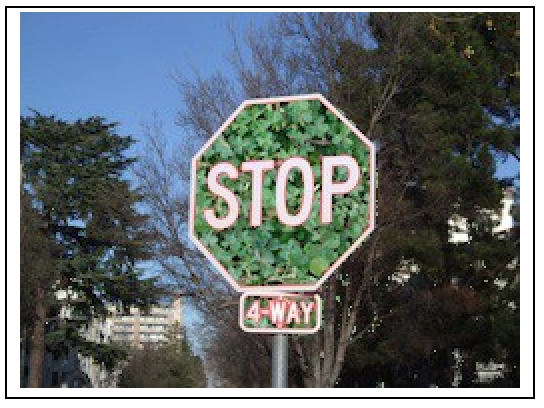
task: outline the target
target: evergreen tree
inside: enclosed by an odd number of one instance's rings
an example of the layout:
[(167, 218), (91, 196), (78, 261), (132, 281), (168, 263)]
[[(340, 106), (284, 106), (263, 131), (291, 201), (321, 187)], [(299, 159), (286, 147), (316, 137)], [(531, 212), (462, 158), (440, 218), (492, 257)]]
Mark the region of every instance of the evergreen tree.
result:
[[(373, 313), (362, 316), (358, 325), (370, 328), (350, 354), (359, 355), (361, 364), (395, 373), (389, 377), (390, 385), (416, 385), (425, 371), (426, 384), (451, 385), (453, 380), (454, 350), (461, 351), (463, 386), (473, 385), (476, 361), (508, 361), (514, 372), (519, 366), (519, 324), (515, 261), (519, 255), (519, 242), (494, 234), (488, 211), (501, 208), (503, 182), (494, 178), (496, 168), (495, 157), (519, 156), (519, 15), (512, 13), (456, 13), (452, 14), (372, 13), (368, 21), (377, 47), (367, 50), (352, 43), (344, 43), (339, 63), (341, 74), (337, 87), (342, 109), (379, 145), (378, 231), (383, 238), (372, 290), (365, 305)], [(389, 271), (398, 270), (398, 265), (413, 266), (420, 271), (402, 286), (391, 281)], [(364, 111), (371, 99), (383, 105), (383, 89), (392, 89), (382, 113)], [(344, 385), (348, 385), (363, 367), (351, 365), (342, 375)], [(468, 241), (453, 243), (450, 231), (462, 226)]]
[[(70, 123), (35, 112), (33, 116), (21, 117), (21, 151), (24, 189), (23, 200), (22, 228), (28, 230), (23, 238), (21, 258), (23, 284), (21, 309), (30, 342), (31, 355), (37, 357), (30, 364), (29, 387), (40, 387), (43, 359), (45, 348), (60, 354), (72, 348), (112, 368), (122, 355), (121, 350), (111, 346), (89, 342), (82, 336), (82, 330), (94, 318), (107, 315), (107, 304), (125, 307), (132, 305), (147, 307), (154, 299), (154, 279), (143, 279), (136, 262), (147, 257), (150, 241), (144, 229), (146, 219), (136, 208), (141, 197), (123, 177), (123, 173), (134, 160), (125, 156), (127, 149), (135, 142), (130, 136), (118, 136), (115, 131), (116, 125), (97, 117)], [(27, 280), (27, 275), (33, 275), (33, 279)], [(34, 256), (39, 249), (39, 257)]]
[(124, 388), (201, 388), (206, 387), (206, 378), (201, 358), (193, 353), (185, 334), (177, 322), (169, 328), (166, 337), (166, 341), (157, 345), (147, 345), (140, 349), (132, 350), (126, 363), (123, 367), (118, 386)]

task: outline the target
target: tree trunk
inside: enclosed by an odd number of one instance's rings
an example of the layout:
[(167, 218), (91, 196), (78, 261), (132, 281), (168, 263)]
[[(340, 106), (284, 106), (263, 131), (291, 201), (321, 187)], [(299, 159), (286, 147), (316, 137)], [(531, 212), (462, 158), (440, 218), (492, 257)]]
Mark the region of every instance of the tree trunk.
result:
[(325, 306), (324, 310), (323, 335), (323, 363), (320, 382), (320, 387), (325, 388), (333, 387), (336, 380), (336, 378), (331, 378), (336, 356), (335, 339), (336, 296), (336, 276), (334, 275), (329, 278), (328, 284), (323, 293)]
[(463, 388), (475, 387), (474, 381), (475, 382), (477, 376), (476, 371), (476, 361), (473, 355), (469, 352), (464, 352), (463, 355), (463, 360), (461, 366), (461, 381), (459, 386)]
[(37, 289), (35, 303), (36, 301), (36, 316), (30, 332), (30, 346), (29, 371), (28, 388), (39, 388), (43, 387), (43, 378), (45, 349), (45, 329), (47, 310), (46, 306), (45, 291), (41, 288)]

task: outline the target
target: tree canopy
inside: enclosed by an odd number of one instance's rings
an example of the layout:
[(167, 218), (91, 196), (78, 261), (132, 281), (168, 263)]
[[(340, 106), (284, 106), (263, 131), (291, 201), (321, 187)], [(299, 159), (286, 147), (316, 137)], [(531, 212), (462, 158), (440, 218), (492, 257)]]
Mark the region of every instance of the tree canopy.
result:
[(118, 386), (124, 388), (201, 388), (206, 387), (206, 379), (201, 358), (193, 353), (185, 334), (181, 332), (179, 325), (173, 325), (169, 330), (166, 341), (155, 345), (149, 344), (141, 349), (133, 349), (130, 353), (127, 361), (123, 368), (119, 379)]
[[(43, 354), (45, 342), (49, 349), (61, 354), (72, 347), (84, 354), (91, 355), (111, 368), (123, 354), (112, 345), (96, 344), (85, 339), (81, 330), (95, 317), (104, 317), (107, 313), (107, 305), (112, 304), (120, 308), (132, 305), (145, 307), (155, 300), (154, 278), (144, 278), (136, 262), (148, 258), (151, 240), (145, 229), (146, 217), (139, 212), (138, 205), (142, 197), (124, 177), (124, 173), (134, 160), (126, 156), (128, 148), (134, 143), (133, 137), (117, 135), (115, 123), (109, 123), (103, 118), (93, 117), (71, 123), (35, 112), (32, 116), (20, 117), (23, 199), (22, 228), (26, 230), (23, 236), (21, 258), (22, 278), (32, 275), (30, 280), (22, 279), (22, 306), (23, 325), (28, 327), (34, 354)], [(32, 377), (31, 386), (39, 386), (40, 363), (31, 368), (38, 377)], [(47, 338), (41, 333), (47, 324)]]
[[(378, 267), (374, 274), (375, 285), (368, 289), (367, 306), (372, 312), (358, 324), (372, 328), (360, 338), (366, 349), (354, 352), (375, 368), (386, 361), (402, 369), (409, 379), (407, 385), (435, 383), (445, 387), (453, 384), (454, 352), (461, 353), (463, 386), (474, 386), (476, 362), (503, 362), (519, 354), (519, 300), (517, 293), (519, 242), (492, 232), (497, 225), (490, 219), (490, 211), (501, 209), (504, 183), (495, 178), (496, 157), (519, 156), (519, 17), (515, 14), (415, 14), (372, 13), (367, 21), (377, 45), (369, 50), (347, 41), (339, 58), (340, 78), (337, 88), (340, 106), (379, 144), (378, 229), (380, 233)], [(415, 271), (404, 286), (391, 281), (391, 271), (400, 269), (394, 265), (402, 265), (403, 272)], [(452, 235), (460, 229), (467, 235), (463, 242), (455, 242)], [(383, 110), (367, 110), (370, 99)], [(518, 370), (519, 362), (508, 367), (514, 371)], [(421, 382), (422, 371), (427, 372), (425, 381)], [(438, 367), (444, 375), (436, 377)], [(432, 367), (435, 377), (428, 376)]]

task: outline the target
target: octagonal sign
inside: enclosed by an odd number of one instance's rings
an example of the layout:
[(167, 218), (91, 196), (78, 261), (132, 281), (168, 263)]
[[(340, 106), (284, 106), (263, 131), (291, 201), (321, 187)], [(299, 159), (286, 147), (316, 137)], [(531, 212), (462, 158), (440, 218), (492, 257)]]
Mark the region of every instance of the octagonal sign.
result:
[(191, 160), (191, 180), (189, 234), (195, 244), (237, 291), (315, 291), (375, 228), (375, 146), (338, 110), (320, 94), (247, 100), (237, 109)]

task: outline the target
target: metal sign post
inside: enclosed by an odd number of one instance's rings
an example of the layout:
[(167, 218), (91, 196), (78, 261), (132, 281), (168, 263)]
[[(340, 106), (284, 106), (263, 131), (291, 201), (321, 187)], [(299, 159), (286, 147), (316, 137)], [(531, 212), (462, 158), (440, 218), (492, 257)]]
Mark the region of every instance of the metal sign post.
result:
[(287, 388), (288, 347), (288, 339), (286, 334), (274, 334), (272, 341), (272, 377), (271, 384), (272, 388)]

